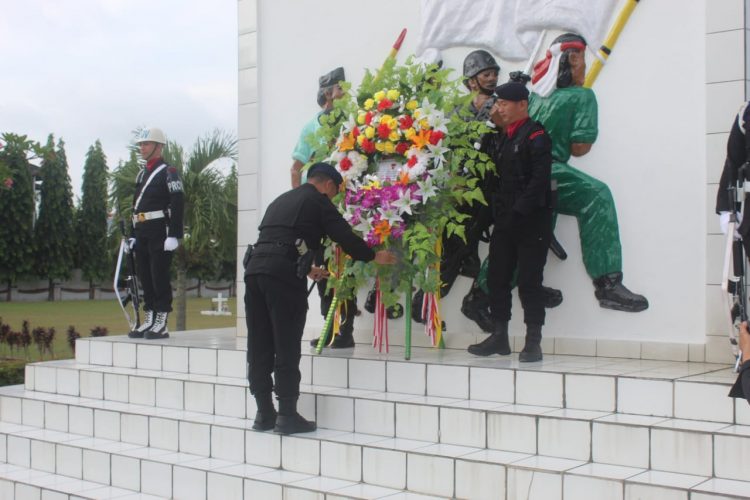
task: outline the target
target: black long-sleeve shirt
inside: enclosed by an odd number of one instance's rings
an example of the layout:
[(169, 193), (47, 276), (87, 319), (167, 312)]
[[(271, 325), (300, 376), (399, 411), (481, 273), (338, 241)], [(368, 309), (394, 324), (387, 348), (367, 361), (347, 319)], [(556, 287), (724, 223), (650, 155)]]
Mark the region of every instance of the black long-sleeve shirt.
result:
[(325, 235), (340, 245), (343, 250), (355, 260), (368, 261), (374, 259), (375, 253), (365, 242), (353, 232), (351, 227), (328, 198), (317, 190), (314, 185), (307, 183), (280, 195), (268, 207), (259, 227), (260, 231), (256, 248), (245, 271), (245, 275), (262, 274), (270, 274), (295, 286), (304, 285), (305, 280), (296, 277), (296, 250), (293, 243), (299, 238), (303, 238), (308, 248), (314, 251), (321, 247), (321, 241)]
[(733, 123), (727, 143), (727, 154), (721, 177), (717, 194), (716, 207), (716, 213), (732, 210), (727, 192), (728, 187), (732, 184), (736, 182), (739, 168), (747, 162), (750, 158), (750, 141), (746, 140), (746, 135), (750, 121), (750, 103), (746, 103), (740, 110)]
[[(182, 181), (176, 168), (165, 164), (164, 160), (160, 159), (139, 172), (136, 181), (136, 188), (134, 198), (134, 214), (155, 211), (168, 211), (168, 217), (144, 221), (136, 225), (136, 233), (141, 232), (152, 235), (164, 235), (166, 225), (168, 228), (167, 237), (183, 238), (184, 191)], [(148, 180), (152, 175), (156, 175), (149, 183)], [(157, 172), (162, 165), (166, 166)]]

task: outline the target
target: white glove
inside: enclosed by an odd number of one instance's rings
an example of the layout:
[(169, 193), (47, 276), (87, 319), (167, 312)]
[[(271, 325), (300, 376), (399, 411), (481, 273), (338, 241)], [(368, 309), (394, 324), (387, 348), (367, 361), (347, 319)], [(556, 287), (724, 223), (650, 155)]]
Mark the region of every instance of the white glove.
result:
[[(729, 225), (731, 212), (727, 211), (719, 212), (719, 220), (720, 226), (722, 233), (726, 235)], [(738, 212), (736, 215), (737, 221), (735, 226), (734, 235), (735, 239), (741, 239), (741, 235), (739, 234), (737, 230), (742, 220), (742, 214)]]
[(178, 248), (179, 244), (178, 239), (173, 237), (167, 237), (164, 243), (164, 250), (167, 251), (173, 251)]
[(125, 253), (130, 253), (135, 247), (136, 243), (136, 239), (134, 238), (128, 238), (126, 242), (125, 249)]

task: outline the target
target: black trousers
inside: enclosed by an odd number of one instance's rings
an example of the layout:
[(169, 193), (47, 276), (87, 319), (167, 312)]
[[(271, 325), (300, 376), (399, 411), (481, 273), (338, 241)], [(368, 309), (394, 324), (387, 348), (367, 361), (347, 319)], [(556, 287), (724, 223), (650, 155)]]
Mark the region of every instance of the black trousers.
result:
[(158, 236), (150, 234), (136, 233), (136, 239), (135, 254), (138, 278), (143, 291), (144, 309), (156, 312), (172, 312), (172, 289), (170, 275), (170, 270), (173, 252), (164, 251), (165, 234)]
[[(474, 234), (470, 231), (467, 232), (465, 241), (455, 234), (448, 238), (444, 233), (443, 242), (443, 247), (440, 266), (441, 292), (441, 296), (447, 296), (459, 274), (464, 260), (473, 256), (476, 261), (479, 262), (478, 252), (479, 238), (479, 234)], [(478, 207), (466, 206), (459, 207), (460, 212), (471, 216), (470, 221), (478, 216)]]
[(511, 317), (511, 296), (514, 274), (518, 270), (518, 290), (524, 312), (524, 323), (529, 324), (543, 325), (545, 318), (544, 300), (542, 292), (543, 272), (546, 261), (551, 234), (552, 211), (545, 209), (540, 209), (526, 216), (514, 213), (497, 217), (490, 242), (489, 255), (488, 284), (490, 291), (490, 306), (492, 318), (497, 321), (509, 321)]
[(246, 291), (245, 296), (245, 305), (248, 334), (248, 355), (250, 392), (254, 395), (271, 393), (274, 388), (272, 372), (275, 380), (275, 391), (279, 399), (299, 397), (300, 378), (299, 364), (301, 356), (301, 341), (307, 313), (307, 300), (305, 287), (293, 287), (273, 276), (262, 274), (245, 276)]
[[(340, 326), (340, 333), (344, 336), (351, 336), (353, 332), (354, 319), (357, 311), (357, 297), (343, 301), (342, 308), (342, 318)], [(333, 299), (333, 291), (326, 292), (327, 280), (320, 280), (316, 284), (320, 298), (321, 314), (325, 319)]]

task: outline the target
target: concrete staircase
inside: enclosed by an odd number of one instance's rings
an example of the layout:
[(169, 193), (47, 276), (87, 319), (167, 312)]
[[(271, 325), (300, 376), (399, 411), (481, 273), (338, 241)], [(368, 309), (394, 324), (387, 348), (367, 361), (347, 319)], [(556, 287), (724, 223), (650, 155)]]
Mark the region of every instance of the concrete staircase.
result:
[(156, 498), (351, 499), (487, 498), (498, 499), (687, 500), (750, 498), (750, 405), (725, 396), (735, 377), (727, 365), (560, 355), (546, 355), (544, 362), (519, 366), (517, 356), (476, 358), (462, 351), (414, 348), (411, 361), (405, 362), (400, 347), (381, 355), (366, 345), (316, 356), (303, 346), (301, 413), (318, 421), (319, 431), (290, 437), (251, 430), (255, 404), (247, 389), (244, 343), (231, 329), (180, 333), (165, 341), (135, 341), (122, 336), (78, 340), (76, 359), (28, 365), (25, 386), (0, 387), (0, 499)]

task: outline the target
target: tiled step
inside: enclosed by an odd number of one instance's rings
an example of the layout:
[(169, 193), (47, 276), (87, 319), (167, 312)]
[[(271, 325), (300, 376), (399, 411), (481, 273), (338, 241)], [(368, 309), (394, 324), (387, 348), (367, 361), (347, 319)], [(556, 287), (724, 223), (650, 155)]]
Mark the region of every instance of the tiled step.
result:
[[(351, 350), (325, 350), (319, 357), (304, 343), (301, 367), (302, 383), (346, 388), (498, 402), (712, 421), (750, 425), (750, 405), (725, 397), (735, 377), (729, 365), (560, 355), (547, 355), (542, 363), (518, 364), (517, 356), (478, 358), (461, 351), (414, 348), (411, 361), (403, 361), (403, 348), (394, 347), (389, 354), (381, 354), (365, 344)], [(119, 368), (130, 368), (245, 379), (246, 367), (243, 339), (237, 339), (229, 332), (212, 333), (210, 343), (203, 334), (184, 332), (164, 341), (150, 342), (118, 337), (78, 340), (77, 359), (79, 363)], [(27, 384), (28, 388), (44, 389)]]
[[(228, 499), (257, 498), (269, 499), (296, 498), (345, 498), (349, 499), (382, 498), (396, 499), (412, 497), (397, 489), (368, 485), (309, 472), (294, 472), (270, 467), (247, 464), (242, 461), (211, 458), (201, 455), (98, 438), (89, 438), (74, 434), (40, 429), (12, 424), (0, 424), (0, 440), (6, 445), (2, 447), (7, 465), (0, 469), (0, 481), (17, 482), (36, 487), (48, 486), (51, 481), (61, 493), (76, 494), (85, 498), (117, 498), (138, 492), (162, 498), (201, 499), (205, 498)], [(415, 498), (431, 498), (414, 495)], [(36, 483), (28, 480), (39, 479)]]
[[(9, 424), (0, 424), (0, 434), (4, 439), (7, 465), (0, 467), (0, 498), (82, 498), (210, 498), (233, 499), (247, 498), (280, 499), (358, 499), (497, 498), (513, 500), (518, 498), (609, 499), (734, 499), (750, 496), (750, 483), (652, 471), (637, 468), (584, 463), (565, 459), (487, 451), (465, 455), (468, 449), (446, 445), (426, 445), (430, 448), (442, 447), (443, 459), (433, 455), (425, 444), (405, 440), (365, 449), (365, 458), (369, 451), (396, 454), (407, 450), (405, 463), (392, 455), (370, 471), (396, 481), (405, 481), (410, 489), (426, 490), (436, 496), (429, 496), (364, 484), (355, 480), (321, 476), (313, 472), (293, 472), (161, 449)], [(326, 451), (324, 447), (366, 440), (366, 436), (321, 432), (320, 462), (328, 461), (336, 468), (352, 468), (353, 456), (344, 449)], [(265, 433), (255, 433), (282, 440), (282, 447), (301, 464), (311, 462), (302, 440)], [(137, 496), (134, 491), (144, 491), (144, 496)]]
[[(562, 458), (581, 461), (742, 480), (747, 476), (734, 458), (750, 444), (750, 426), (722, 423), (483, 401), (307, 385), (302, 387), (301, 412), (317, 420), (320, 426), (331, 430), (465, 447)], [(243, 379), (202, 376), (75, 364), (71, 361), (30, 366), (35, 385), (83, 396), (28, 391), (20, 387), (0, 389), (0, 417), (2, 421), (72, 432), (179, 450), (209, 449), (210, 438), (215, 432), (237, 434), (229, 443), (241, 442), (243, 435), (228, 428), (247, 429), (256, 411)], [(178, 435), (185, 440), (203, 439), (203, 443), (179, 442)], [(246, 438), (249, 442), (260, 438), (250, 432)]]

